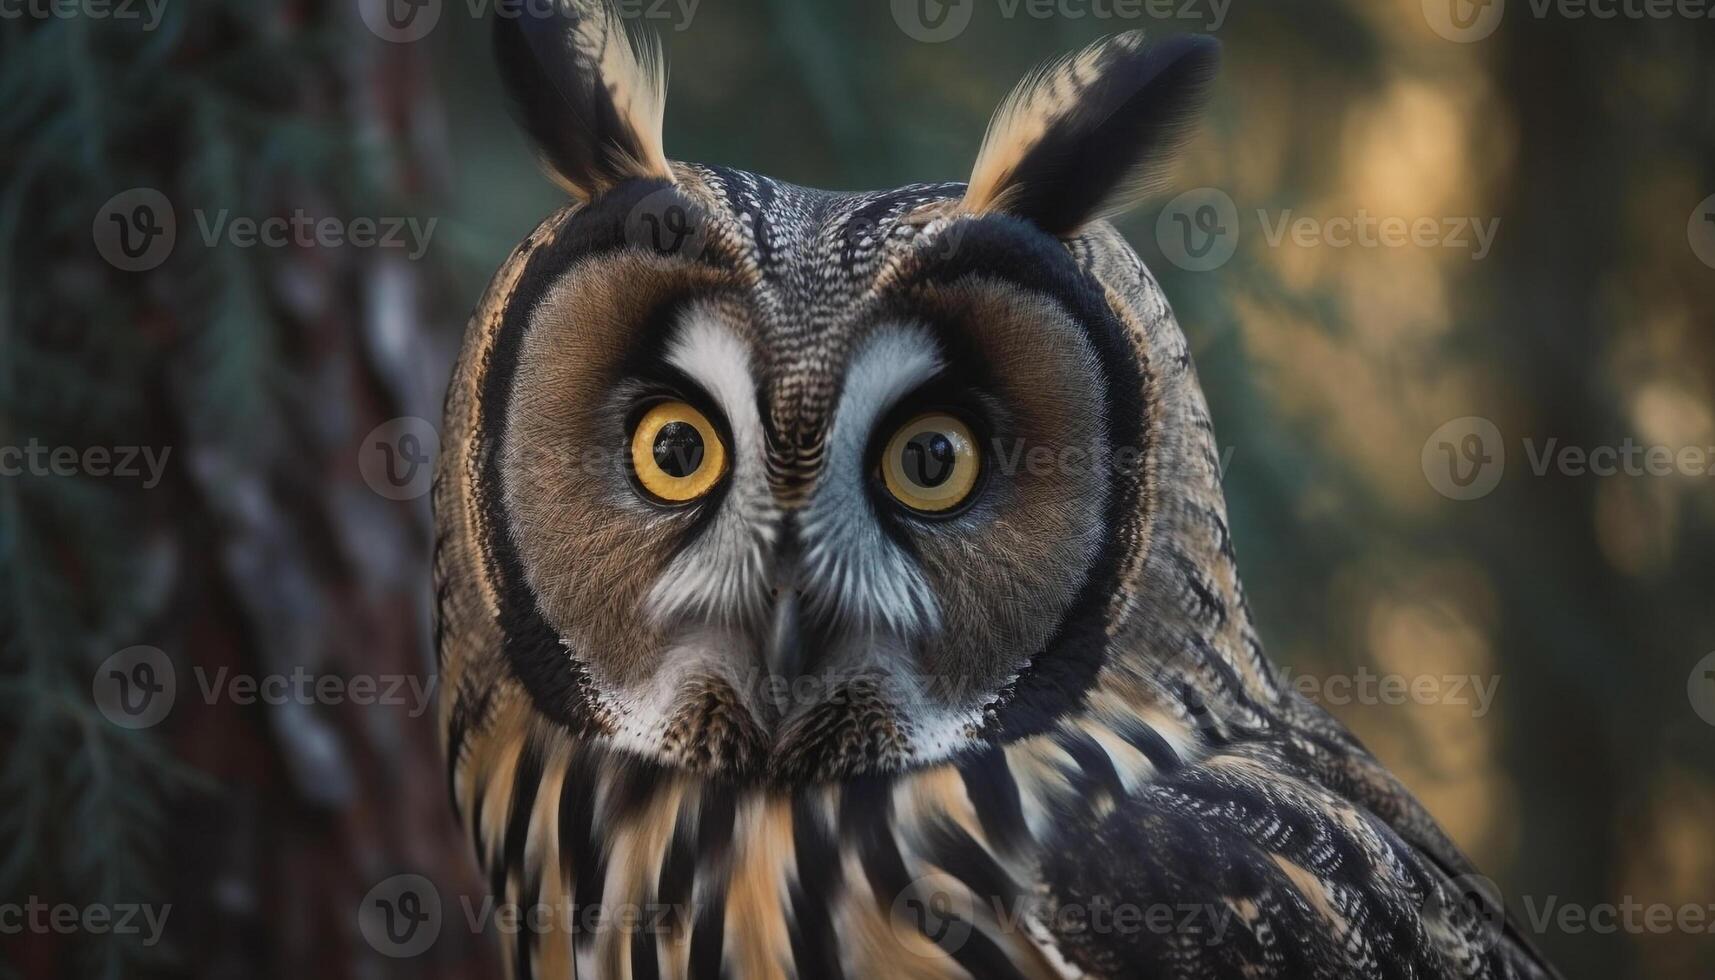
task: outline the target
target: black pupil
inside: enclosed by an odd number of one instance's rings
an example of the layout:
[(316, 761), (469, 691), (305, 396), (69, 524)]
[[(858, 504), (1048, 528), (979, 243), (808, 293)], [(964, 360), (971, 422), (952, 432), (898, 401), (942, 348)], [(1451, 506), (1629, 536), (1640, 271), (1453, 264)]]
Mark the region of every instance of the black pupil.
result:
[(953, 474), (955, 467), (955, 450), (952, 440), (942, 432), (926, 431), (913, 436), (903, 447), (903, 471), (910, 481), (923, 488), (935, 488), (946, 482)]
[(700, 468), (704, 454), (703, 437), (694, 425), (680, 421), (672, 421), (662, 426), (656, 435), (652, 449), (654, 461), (662, 471), (675, 478), (684, 478), (694, 473)]

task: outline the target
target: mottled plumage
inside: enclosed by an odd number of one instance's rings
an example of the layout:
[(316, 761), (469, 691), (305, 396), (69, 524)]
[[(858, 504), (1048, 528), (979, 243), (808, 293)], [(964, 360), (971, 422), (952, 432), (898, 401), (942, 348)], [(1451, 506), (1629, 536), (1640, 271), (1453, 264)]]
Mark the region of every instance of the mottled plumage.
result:
[[(496, 896), (560, 918), (504, 937), (512, 977), (1550, 977), (1550, 970), (1511, 934), (1486, 927), (1453, 881), (1468, 865), (1420, 806), (1339, 724), (1284, 685), (1262, 650), (1238, 582), (1212, 431), (1184, 338), (1155, 279), (1097, 214), (1162, 159), (1214, 63), (1206, 41), (1147, 48), (1128, 34), (1052, 67), (998, 122), (971, 186), (828, 194), (711, 165), (672, 164), (665, 173), (635, 148), (659, 145), (628, 79), (588, 45), (517, 45), (509, 31), (582, 30), (606, 14), (576, 3), (546, 23), (502, 25), (508, 80), (537, 139), (571, 145), (577, 131), (549, 135), (551, 78), (595, 108), (587, 145), (544, 151), (579, 201), (549, 218), (512, 254), (478, 308), (449, 395), (436, 497), (442, 713), (453, 799)], [(926, 405), (970, 420), (985, 447), (982, 479), (945, 515), (899, 507), (878, 484), (877, 442)], [(719, 431), (730, 459), (719, 485), (684, 504), (651, 500), (622, 461), (639, 406), (684, 398)]]

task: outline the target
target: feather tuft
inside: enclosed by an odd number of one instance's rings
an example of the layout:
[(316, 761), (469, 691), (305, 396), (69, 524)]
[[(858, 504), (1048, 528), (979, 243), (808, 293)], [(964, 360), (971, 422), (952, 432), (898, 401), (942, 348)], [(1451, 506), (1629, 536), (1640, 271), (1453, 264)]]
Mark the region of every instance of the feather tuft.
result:
[(549, 175), (584, 202), (625, 180), (635, 178), (673, 179), (662, 142), (666, 85), (665, 62), (658, 38), (650, 34), (634, 37), (616, 11), (603, 0), (559, 0), (551, 5), (525, 3), (496, 10), (494, 34), (495, 55), (519, 120), (535, 142)]
[(1218, 42), (1191, 34), (1148, 45), (1139, 31), (1108, 37), (1040, 67), (1021, 82), (995, 112), (973, 170), (962, 206), (968, 213), (1011, 213), (1032, 221), (1053, 234), (1070, 235), (1090, 220), (1126, 210), (1156, 187), (1166, 162), (1186, 139), (1202, 107), (1218, 62)]

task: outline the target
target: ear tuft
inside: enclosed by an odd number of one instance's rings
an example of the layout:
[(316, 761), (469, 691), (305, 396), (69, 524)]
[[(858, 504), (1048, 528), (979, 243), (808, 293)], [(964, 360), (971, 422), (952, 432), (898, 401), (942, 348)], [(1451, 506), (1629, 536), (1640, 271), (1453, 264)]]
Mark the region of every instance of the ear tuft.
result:
[(495, 17), (494, 51), (518, 118), (534, 141), (550, 174), (573, 195), (585, 202), (627, 178), (673, 178), (662, 145), (666, 76), (658, 38), (634, 41), (617, 13), (602, 0), (553, 0), (549, 3), (499, 4)]
[(1100, 40), (1079, 52), (1044, 65), (1025, 79), (998, 109), (986, 135), (964, 197), (964, 209), (971, 213), (1006, 212), (1031, 221), (1052, 234), (1067, 237), (1091, 220), (1129, 208), (1152, 190), (1164, 167), (1188, 135), (1203, 106), (1218, 65), (1219, 43), (1207, 36), (1185, 35), (1146, 45), (1141, 32), (1129, 32)]

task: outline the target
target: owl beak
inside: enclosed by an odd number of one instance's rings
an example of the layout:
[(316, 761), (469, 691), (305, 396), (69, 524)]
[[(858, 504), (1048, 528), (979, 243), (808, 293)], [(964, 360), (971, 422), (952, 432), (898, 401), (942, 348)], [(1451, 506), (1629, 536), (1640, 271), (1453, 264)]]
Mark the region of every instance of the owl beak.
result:
[(786, 692), (791, 682), (799, 677), (804, 665), (800, 628), (800, 594), (796, 587), (776, 590), (775, 604), (767, 646), (767, 666), (771, 677), (780, 679), (788, 683), (776, 683), (771, 687), (777, 692), (776, 706), (784, 716), (788, 706), (785, 702), (788, 698)]
[(765, 650), (767, 672), (770, 676), (775, 705), (782, 718), (789, 712), (790, 690), (806, 666), (801, 626), (802, 592), (800, 588), (798, 543), (794, 525), (788, 520), (776, 545), (772, 566), (773, 571), (772, 590), (774, 601), (773, 612)]

